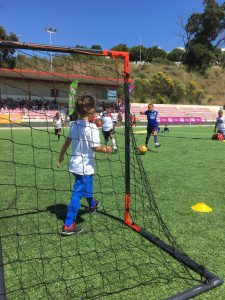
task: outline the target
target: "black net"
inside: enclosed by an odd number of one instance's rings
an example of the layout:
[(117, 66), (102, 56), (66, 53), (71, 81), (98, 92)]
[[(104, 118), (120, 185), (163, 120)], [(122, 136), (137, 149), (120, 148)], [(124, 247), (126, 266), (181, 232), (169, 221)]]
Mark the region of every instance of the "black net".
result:
[[(182, 252), (163, 220), (154, 197), (147, 165), (143, 165), (143, 156), (138, 155), (138, 143), (131, 127), (130, 132), (130, 162), (125, 160), (125, 133), (124, 118), (115, 127), (115, 138), (117, 146), (117, 153), (112, 155), (100, 153), (95, 154), (94, 197), (101, 203), (96, 213), (89, 214), (86, 200), (82, 198), (81, 207), (76, 222), (84, 227), (83, 233), (64, 238), (61, 233), (71, 195), (74, 179), (67, 167), (71, 154), (70, 147), (60, 169), (56, 165), (62, 145), (67, 137), (70, 125), (67, 114), (69, 85), (75, 80), (79, 81), (77, 95), (90, 94), (97, 100), (96, 107), (101, 112), (105, 100), (112, 101), (115, 114), (123, 113), (124, 82), (123, 63), (115, 58), (78, 53), (72, 54), (31, 51), (25, 50), (16, 51), (16, 67), (10, 70), (2, 69), (0, 80), (1, 89), (0, 138), (0, 192), (1, 196), (0, 211), (0, 222), (4, 277), (7, 299), (104, 299), (111, 294), (111, 299), (164, 299), (179, 292), (200, 284), (205, 280), (204, 269), (199, 268), (199, 275), (186, 267), (156, 245), (124, 224), (125, 200), (125, 165), (130, 163), (130, 196), (131, 200), (130, 215), (133, 222), (170, 246), (176, 257), (176, 251)], [(65, 121), (59, 140), (53, 129), (53, 116), (59, 111)], [(104, 139), (101, 133), (102, 144)]]

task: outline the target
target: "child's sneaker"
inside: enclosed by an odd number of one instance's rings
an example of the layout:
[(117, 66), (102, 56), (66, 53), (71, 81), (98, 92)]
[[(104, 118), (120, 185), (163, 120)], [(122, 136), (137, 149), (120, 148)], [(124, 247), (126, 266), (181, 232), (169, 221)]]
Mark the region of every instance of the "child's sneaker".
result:
[(155, 143), (155, 148), (157, 148), (161, 146), (161, 144), (157, 143)]
[(149, 145), (145, 145), (148, 151), (150, 151), (150, 149)]
[(117, 147), (115, 147), (117, 146), (113, 147), (112, 153), (115, 154), (117, 153)]
[(96, 212), (96, 211), (98, 208), (100, 204), (100, 201), (95, 200), (95, 204), (94, 207), (89, 207), (89, 212), (92, 213)]
[(69, 226), (66, 226), (64, 223), (61, 234), (65, 236), (69, 236), (69, 235), (81, 233), (83, 230), (83, 228), (82, 227), (75, 224), (75, 222), (73, 223)]

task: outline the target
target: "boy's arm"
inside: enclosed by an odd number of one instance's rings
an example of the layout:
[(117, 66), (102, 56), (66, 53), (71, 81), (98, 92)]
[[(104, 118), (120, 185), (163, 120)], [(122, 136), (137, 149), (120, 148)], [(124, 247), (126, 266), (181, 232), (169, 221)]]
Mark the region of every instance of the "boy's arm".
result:
[(94, 147), (92, 148), (94, 152), (98, 152), (107, 153), (111, 154), (112, 152), (112, 147), (110, 146), (96, 146), (98, 147)]
[(141, 116), (142, 115), (146, 115), (148, 110), (143, 110), (145, 111), (140, 111)]
[(63, 161), (64, 157), (65, 154), (72, 140), (72, 139), (67, 137), (67, 138), (63, 146), (62, 147), (59, 157), (57, 164), (57, 167), (59, 167), (60, 163)]

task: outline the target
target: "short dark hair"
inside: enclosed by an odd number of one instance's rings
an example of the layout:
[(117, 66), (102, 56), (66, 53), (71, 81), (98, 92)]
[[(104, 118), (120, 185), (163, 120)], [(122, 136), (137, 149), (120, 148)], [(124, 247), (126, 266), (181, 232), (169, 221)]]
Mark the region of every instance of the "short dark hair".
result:
[(88, 115), (91, 109), (93, 109), (95, 106), (95, 102), (94, 98), (90, 95), (84, 95), (79, 97), (78, 96), (76, 103), (76, 110), (79, 115), (83, 117)]
[(111, 108), (111, 105), (108, 103), (107, 102), (104, 106), (105, 109)]

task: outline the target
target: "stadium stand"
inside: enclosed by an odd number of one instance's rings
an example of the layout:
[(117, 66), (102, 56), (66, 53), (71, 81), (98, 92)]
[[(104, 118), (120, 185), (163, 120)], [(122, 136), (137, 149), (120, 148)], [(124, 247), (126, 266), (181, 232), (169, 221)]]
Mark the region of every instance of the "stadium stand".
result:
[[(209, 123), (214, 122), (218, 111), (222, 107), (216, 106), (190, 105), (179, 105), (159, 104), (155, 104), (155, 108), (158, 112), (159, 120), (162, 123), (179, 123), (179, 119), (183, 123), (190, 123), (192, 119), (194, 123)], [(45, 122), (50, 123), (58, 110), (60, 111), (60, 107), (57, 107), (52, 104), (46, 108), (42, 106), (40, 110), (38, 105), (31, 104), (32, 108), (28, 107), (27, 101), (23, 103), (25, 106), (21, 105), (19, 100), (14, 106), (8, 99), (6, 106), (2, 101), (0, 109), (0, 114), (3, 115), (16, 114), (21, 116), (22, 122), (36, 122), (41, 123)], [(147, 108), (147, 103), (132, 103), (130, 110), (132, 114), (136, 114), (137, 120), (139, 122), (146, 122), (146, 118), (145, 115), (140, 115), (140, 111), (145, 111)], [(197, 117), (197, 122), (194, 121)]]
[[(179, 105), (159, 104), (155, 104), (155, 108), (158, 112), (159, 113), (159, 117), (166, 118), (201, 118), (201, 122), (203, 123), (207, 123), (214, 122), (217, 115), (217, 113), (220, 108), (219, 106), (211, 106), (189, 105)], [(140, 111), (143, 111), (147, 109), (147, 104), (133, 103), (131, 105), (131, 113), (135, 113), (139, 122), (143, 122), (147, 120), (146, 119), (145, 115), (140, 115)]]

